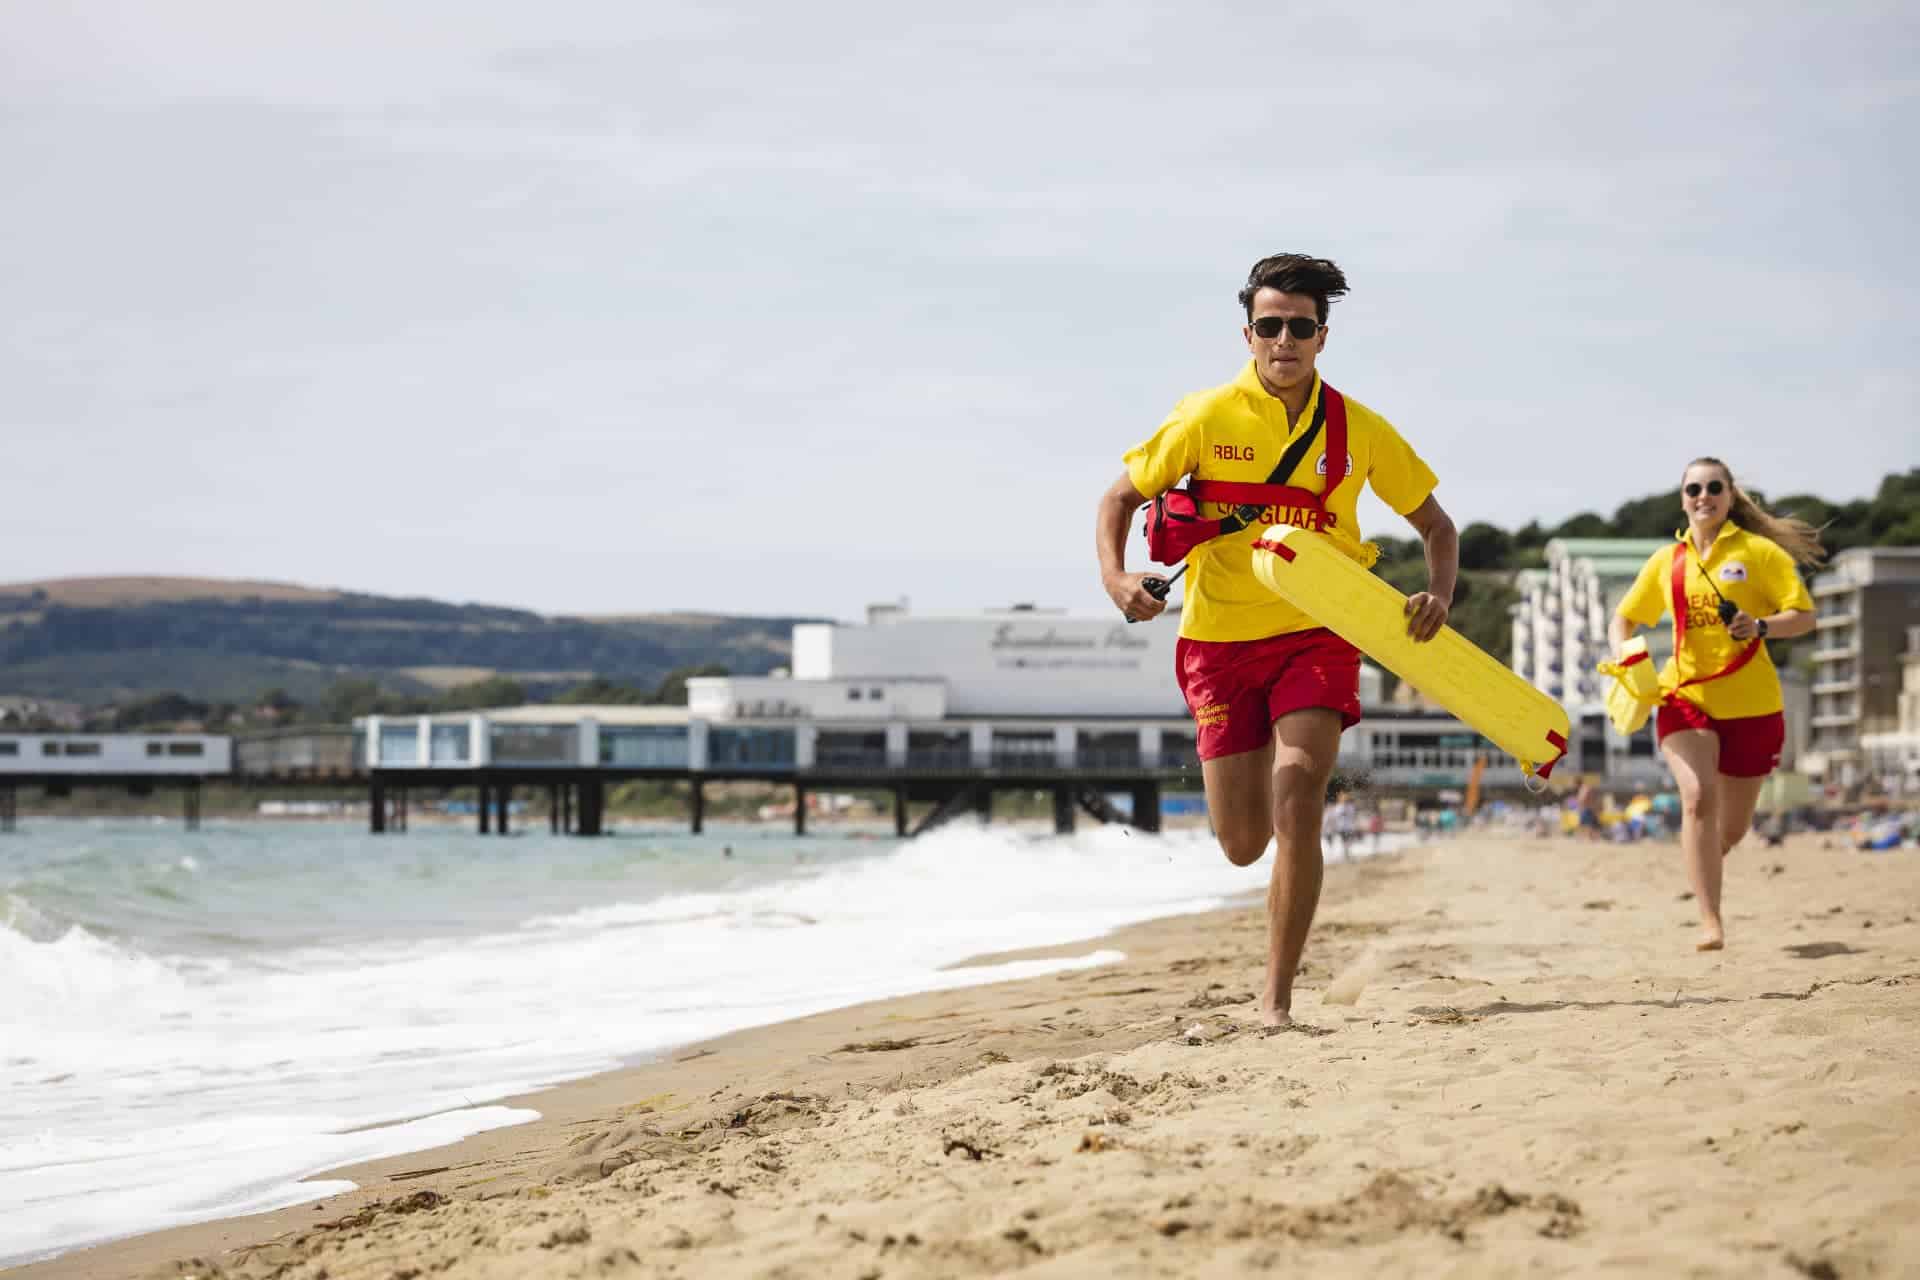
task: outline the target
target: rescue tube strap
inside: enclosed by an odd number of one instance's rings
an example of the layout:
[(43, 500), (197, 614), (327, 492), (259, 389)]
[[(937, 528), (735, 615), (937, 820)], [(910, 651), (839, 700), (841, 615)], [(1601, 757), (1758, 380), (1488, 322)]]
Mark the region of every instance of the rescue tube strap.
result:
[(1555, 748), (1556, 755), (1531, 772), (1543, 781), (1550, 778), (1552, 771), (1567, 754), (1567, 740), (1556, 731), (1548, 730), (1545, 736), (1549, 745)]
[(1253, 550), (1264, 550), (1277, 555), (1287, 562), (1291, 562), (1296, 558), (1296, 553), (1282, 542), (1275, 542), (1264, 539), (1260, 539), (1251, 544)]

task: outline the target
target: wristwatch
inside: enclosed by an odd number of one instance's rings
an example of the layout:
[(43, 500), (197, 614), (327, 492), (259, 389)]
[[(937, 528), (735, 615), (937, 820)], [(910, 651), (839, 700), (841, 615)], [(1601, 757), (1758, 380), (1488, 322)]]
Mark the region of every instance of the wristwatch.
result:
[(1766, 617), (1756, 619), (1757, 636), (1764, 639), (1768, 634), (1768, 623)]

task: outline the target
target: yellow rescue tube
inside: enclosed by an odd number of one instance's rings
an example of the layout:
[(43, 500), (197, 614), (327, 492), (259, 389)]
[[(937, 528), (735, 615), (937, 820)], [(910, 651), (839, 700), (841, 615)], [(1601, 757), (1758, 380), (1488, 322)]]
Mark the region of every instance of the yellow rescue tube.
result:
[(1608, 714), (1617, 732), (1623, 736), (1630, 736), (1644, 726), (1661, 695), (1660, 683), (1651, 661), (1646, 638), (1633, 636), (1626, 644), (1620, 660), (1603, 662), (1596, 667), (1597, 673), (1613, 677), (1606, 700)]
[(1344, 554), (1326, 536), (1283, 524), (1270, 527), (1254, 545), (1253, 571), (1264, 585), (1341, 637), (1513, 756), (1528, 776), (1546, 779), (1567, 748), (1569, 717), (1560, 705), (1453, 629), (1445, 626), (1430, 641), (1416, 642), (1406, 633), (1406, 596)]

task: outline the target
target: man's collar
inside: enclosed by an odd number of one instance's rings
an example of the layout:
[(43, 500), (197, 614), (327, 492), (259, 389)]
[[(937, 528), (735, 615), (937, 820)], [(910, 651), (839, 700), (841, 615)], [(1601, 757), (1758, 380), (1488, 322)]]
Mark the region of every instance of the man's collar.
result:
[[(1235, 386), (1280, 406), (1284, 417), (1286, 413), (1284, 402), (1269, 390), (1259, 376), (1256, 361), (1250, 358), (1234, 381)], [(1322, 387), (1322, 380), (1316, 368), (1313, 378), (1313, 384), (1302, 415), (1304, 421), (1311, 421), (1311, 412)]]

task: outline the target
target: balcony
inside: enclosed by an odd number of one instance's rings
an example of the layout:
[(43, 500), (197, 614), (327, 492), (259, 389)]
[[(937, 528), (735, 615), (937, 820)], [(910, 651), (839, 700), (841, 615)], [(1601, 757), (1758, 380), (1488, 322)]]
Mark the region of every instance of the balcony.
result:
[(1814, 729), (1846, 727), (1857, 724), (1859, 718), (1857, 714), (1852, 712), (1838, 713), (1830, 712), (1812, 715), (1810, 723)]
[(1815, 695), (1854, 693), (1860, 688), (1860, 681), (1857, 675), (1842, 678), (1827, 680), (1817, 680), (1811, 686), (1811, 692)]
[(1852, 612), (1830, 614), (1823, 614), (1816, 618), (1816, 631), (1833, 629), (1854, 624), (1858, 621), (1858, 615)]

